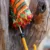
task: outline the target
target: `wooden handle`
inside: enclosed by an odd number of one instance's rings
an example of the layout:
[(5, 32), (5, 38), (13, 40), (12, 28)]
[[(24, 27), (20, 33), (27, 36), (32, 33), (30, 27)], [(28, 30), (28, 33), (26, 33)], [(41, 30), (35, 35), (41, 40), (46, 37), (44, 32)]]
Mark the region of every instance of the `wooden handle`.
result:
[(26, 41), (24, 37), (22, 37), (22, 41), (24, 48), (24, 50), (28, 50), (28, 45), (27, 47)]
[(34, 43), (33, 48), (33, 50), (37, 50), (37, 47)]

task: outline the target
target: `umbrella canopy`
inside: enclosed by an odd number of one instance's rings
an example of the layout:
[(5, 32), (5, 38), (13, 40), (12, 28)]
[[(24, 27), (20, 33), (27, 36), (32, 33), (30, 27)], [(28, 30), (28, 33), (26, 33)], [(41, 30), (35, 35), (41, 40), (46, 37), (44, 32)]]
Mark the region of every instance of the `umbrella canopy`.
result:
[(13, 22), (13, 26), (16, 27), (21, 26), (23, 28), (28, 24), (29, 24), (32, 18), (32, 15), (28, 7), (25, 2), (25, 0), (10, 0), (10, 15), (12, 18)]

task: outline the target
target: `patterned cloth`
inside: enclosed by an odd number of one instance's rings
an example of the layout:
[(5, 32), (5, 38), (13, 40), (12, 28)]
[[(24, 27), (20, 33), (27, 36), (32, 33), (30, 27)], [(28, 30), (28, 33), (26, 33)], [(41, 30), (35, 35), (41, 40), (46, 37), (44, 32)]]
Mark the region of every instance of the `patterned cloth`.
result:
[(16, 27), (20, 26), (24, 28), (27, 24), (29, 24), (32, 18), (32, 15), (29, 9), (24, 0), (10, 0), (10, 14), (13, 20), (13, 26)]

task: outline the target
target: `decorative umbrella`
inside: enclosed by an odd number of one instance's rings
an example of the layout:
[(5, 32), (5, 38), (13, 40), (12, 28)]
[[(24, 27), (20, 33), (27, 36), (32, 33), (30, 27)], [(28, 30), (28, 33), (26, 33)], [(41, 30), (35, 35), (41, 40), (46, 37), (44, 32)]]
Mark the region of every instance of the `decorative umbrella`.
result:
[[(24, 37), (24, 35), (21, 28), (25, 28), (29, 23), (30, 25), (30, 21), (31, 21), (33, 17), (31, 12), (26, 4), (24, 0), (10, 0), (10, 16), (12, 17), (13, 25), (14, 28), (19, 28), (21, 34), (20, 34), (23, 45), (25, 50), (28, 50), (28, 45), (27, 47), (26, 41)], [(34, 46), (35, 46), (35, 45), (34, 44)], [(36, 47), (35, 48), (36, 50)]]

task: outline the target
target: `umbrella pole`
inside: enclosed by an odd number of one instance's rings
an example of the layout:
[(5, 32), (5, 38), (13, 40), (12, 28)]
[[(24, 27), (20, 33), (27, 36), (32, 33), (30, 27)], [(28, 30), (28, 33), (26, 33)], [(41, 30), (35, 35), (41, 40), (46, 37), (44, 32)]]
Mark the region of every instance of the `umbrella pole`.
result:
[(24, 47), (24, 50), (28, 50), (28, 48), (25, 37), (24, 38), (24, 33), (22, 31), (21, 27), (19, 25), (20, 32), (21, 40)]

